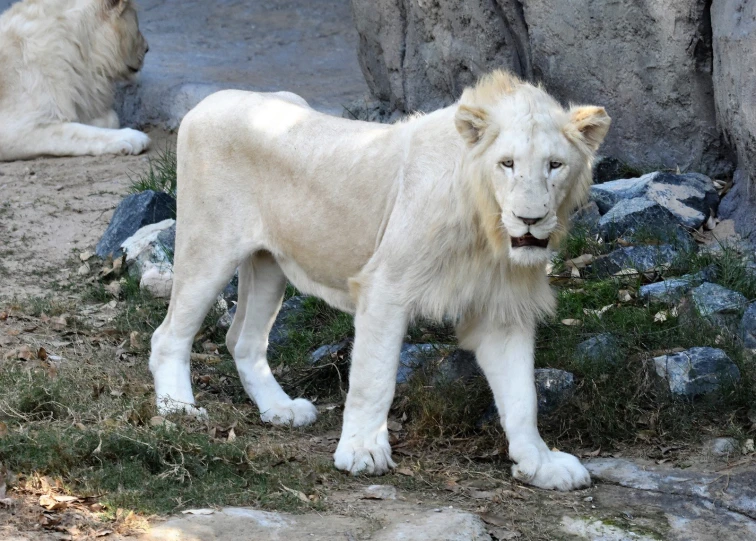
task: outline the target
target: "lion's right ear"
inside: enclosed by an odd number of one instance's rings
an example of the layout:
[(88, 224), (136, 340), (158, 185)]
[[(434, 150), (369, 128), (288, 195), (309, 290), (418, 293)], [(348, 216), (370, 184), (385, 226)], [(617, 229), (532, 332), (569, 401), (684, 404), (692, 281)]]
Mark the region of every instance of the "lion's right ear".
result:
[(484, 109), (477, 107), (468, 105), (460, 104), (455, 115), (455, 125), (457, 130), (463, 138), (470, 146), (474, 145), (481, 140), (485, 131), (488, 126), (488, 114)]
[(130, 0), (102, 0), (106, 9), (111, 11), (115, 11), (120, 14), (124, 11), (129, 4)]

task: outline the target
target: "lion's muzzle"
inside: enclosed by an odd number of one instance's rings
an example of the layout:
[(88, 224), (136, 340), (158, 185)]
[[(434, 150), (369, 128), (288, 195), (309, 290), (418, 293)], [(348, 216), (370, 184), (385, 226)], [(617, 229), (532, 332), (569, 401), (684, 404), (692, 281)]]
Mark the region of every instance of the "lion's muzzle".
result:
[(529, 246), (541, 248), (547, 248), (549, 241), (549, 237), (544, 239), (540, 239), (536, 237), (529, 233), (528, 233), (523, 236), (519, 237), (511, 237), (511, 246), (514, 248), (528, 247)]

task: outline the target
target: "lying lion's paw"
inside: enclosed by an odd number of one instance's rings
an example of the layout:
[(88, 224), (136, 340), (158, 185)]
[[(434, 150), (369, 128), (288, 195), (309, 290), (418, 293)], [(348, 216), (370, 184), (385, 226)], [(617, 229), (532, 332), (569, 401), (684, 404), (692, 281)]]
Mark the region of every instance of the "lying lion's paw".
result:
[(298, 398), (289, 402), (277, 404), (267, 409), (261, 413), (261, 420), (272, 424), (279, 425), (306, 426), (313, 423), (317, 417), (317, 411), (314, 405), (310, 402), (302, 398)]
[(128, 128), (117, 130), (117, 137), (104, 146), (103, 154), (112, 154), (135, 155), (139, 154), (148, 149), (150, 142), (149, 136), (142, 132)]
[(513, 477), (523, 482), (545, 489), (552, 489), (564, 491), (573, 490), (590, 486), (591, 482), (590, 476), (587, 470), (575, 456), (566, 453), (544, 449), (539, 450), (537, 446), (531, 445), (526, 455), (520, 450), (518, 457), (523, 457), (511, 468)]
[(362, 473), (372, 475), (382, 475), (396, 466), (391, 457), (391, 448), (389, 444), (378, 441), (374, 438), (366, 438), (354, 437), (347, 440), (341, 439), (334, 455), (335, 467), (341, 470), (347, 471), (354, 475)]

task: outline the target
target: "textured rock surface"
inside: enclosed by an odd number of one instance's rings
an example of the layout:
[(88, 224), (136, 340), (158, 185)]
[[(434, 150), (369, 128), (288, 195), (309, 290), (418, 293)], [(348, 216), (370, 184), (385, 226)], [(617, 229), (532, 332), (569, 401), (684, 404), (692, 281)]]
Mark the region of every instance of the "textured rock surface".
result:
[(269, 347), (274, 349), (283, 345), (287, 342), (291, 333), (293, 325), (298, 317), (303, 311), (304, 296), (295, 296), (284, 301), (271, 330), (268, 341)]
[(226, 508), (219, 510), (205, 510), (206, 514), (190, 514), (169, 520), (155, 527), (139, 539), (146, 541), (300, 541), (319, 540), (323, 541), (359, 539), (378, 541), (394, 541), (403, 539), (417, 541), (491, 541), (484, 524), (477, 515), (459, 510), (446, 508), (437, 510), (399, 502), (381, 502), (386, 508), (381, 510), (381, 520), (377, 521), (361, 516), (344, 516), (329, 514), (292, 514), (261, 511), (248, 508)]
[(535, 369), (535, 381), (538, 398), (538, 413), (548, 413), (553, 411), (559, 407), (571, 394), (574, 388), (574, 377), (572, 373), (562, 370), (547, 368), (547, 369)]
[(749, 0), (714, 0), (712, 4), (713, 58), (713, 75), (715, 91), (717, 117), (728, 141), (736, 149), (739, 173), (735, 176), (736, 190), (732, 197), (740, 196), (740, 201), (735, 201), (740, 209), (736, 214), (742, 233), (751, 232), (756, 224), (756, 206), (752, 199), (745, 201), (749, 194), (753, 198), (753, 189), (749, 190), (756, 178), (756, 73), (752, 61), (756, 56), (756, 3)]
[(451, 347), (446, 345), (429, 343), (427, 344), (403, 344), (401, 349), (400, 358), (396, 381), (398, 383), (406, 383), (412, 375), (414, 371), (433, 359), (438, 359), (444, 356), (448, 352)]
[(670, 391), (675, 394), (690, 396), (716, 391), (723, 383), (739, 381), (740, 377), (740, 371), (723, 350), (709, 347), (696, 347), (682, 352), (654, 358), (657, 375), (667, 381)]
[(160, 240), (161, 235), (171, 228), (175, 231), (175, 220), (169, 219), (142, 227), (133, 235), (124, 241), (121, 246), (126, 255), (126, 264), (131, 276), (139, 279), (151, 268), (156, 267), (162, 272), (172, 272), (172, 251), (167, 250)]
[(751, 349), (756, 349), (756, 303), (751, 303), (746, 310), (741, 321), (741, 325), (740, 329), (741, 333), (741, 337), (744, 347)]
[(577, 345), (576, 351), (578, 356), (584, 360), (596, 363), (614, 363), (621, 357), (622, 353), (618, 339), (610, 333), (603, 333), (586, 340)]
[(592, 235), (598, 233), (598, 224), (601, 219), (601, 216), (598, 205), (594, 201), (590, 201), (574, 212), (570, 219), (570, 222), (573, 228), (585, 230)]
[(706, 0), (672, 0), (664, 3), (551, 0), (506, 0), (457, 2), (453, 0), (420, 1), (392, 0), (351, 0), (360, 41), (360, 63), (373, 95), (405, 111), (429, 110), (451, 103), (476, 76), (496, 68), (507, 68), (527, 78), (543, 81), (548, 90), (564, 101), (604, 104), (614, 122), (601, 152), (633, 165), (679, 167), (715, 172), (730, 167), (721, 158), (721, 140), (716, 126), (711, 71), (711, 34)]
[(140, 193), (127, 196), (119, 205), (114, 214), (108, 227), (96, 247), (97, 256), (104, 258), (113, 252), (116, 256), (121, 252), (120, 247), (123, 242), (144, 226), (170, 219), (175, 218), (176, 206), (175, 200), (167, 194), (147, 190)]
[(705, 317), (724, 314), (734, 314), (746, 307), (747, 299), (741, 294), (718, 285), (707, 282), (693, 289), (691, 293), (696, 308), (700, 315)]
[(640, 272), (646, 272), (657, 267), (671, 264), (677, 256), (677, 252), (669, 245), (660, 245), (656, 246), (632, 246), (620, 248), (595, 260), (592, 266), (593, 270), (596, 274), (603, 275), (613, 274), (625, 269), (634, 269)]
[(727, 457), (736, 455), (738, 452), (738, 443), (736, 439), (728, 437), (718, 437), (720, 438), (715, 438), (705, 443), (703, 449), (706, 454), (708, 454), (719, 457)]
[(591, 197), (597, 204), (603, 215), (621, 201), (641, 197), (657, 203), (671, 212), (684, 227), (695, 229), (701, 226), (718, 207), (719, 198), (712, 180), (707, 176), (695, 173), (677, 174), (655, 172), (636, 178), (615, 180), (591, 187)]
[(184, 115), (202, 99), (213, 92), (228, 88), (268, 91), (288, 90), (300, 94), (315, 108), (340, 116), (344, 105), (368, 92), (356, 56), (358, 37), (351, 20), (348, 0), (291, 0), (284, 2), (238, 2), (227, 0), (208, 2), (200, 0), (139, 0), (140, 26), (150, 46), (139, 83), (121, 89), (117, 104), (122, 123), (129, 125), (155, 125), (175, 129)]
[(630, 240), (640, 236), (649, 236), (675, 245), (684, 246), (691, 245), (690, 235), (680, 226), (676, 218), (669, 210), (655, 202), (642, 197), (622, 200), (612, 207), (601, 219), (598, 225), (599, 233), (605, 241), (611, 241), (621, 238)]
[(673, 278), (654, 283), (641, 286), (638, 293), (640, 298), (651, 302), (655, 302), (671, 304), (677, 304), (692, 288), (701, 284), (706, 278), (706, 274), (702, 272), (682, 276), (678, 278)]

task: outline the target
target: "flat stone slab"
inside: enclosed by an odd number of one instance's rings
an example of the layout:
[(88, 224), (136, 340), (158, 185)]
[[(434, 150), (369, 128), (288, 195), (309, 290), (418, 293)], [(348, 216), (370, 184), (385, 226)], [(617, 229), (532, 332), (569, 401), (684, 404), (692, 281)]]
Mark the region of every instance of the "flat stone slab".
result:
[(403, 539), (418, 541), (491, 541), (484, 524), (479, 517), (471, 513), (449, 508), (437, 509), (419, 508), (410, 504), (398, 504), (394, 507), (404, 505), (406, 509), (393, 509), (390, 522), (378, 526), (375, 521), (361, 517), (326, 514), (293, 514), (262, 511), (248, 508), (225, 508), (218, 510), (198, 510), (201, 514), (189, 514), (169, 520), (156, 526), (139, 539), (143, 541), (323, 541), (359, 539), (363, 540), (392, 541)]
[(692, 290), (691, 295), (697, 310), (701, 316), (706, 317), (721, 314), (729, 314), (736, 313), (747, 305), (747, 299), (740, 293), (733, 291), (716, 284), (706, 282)]
[(722, 349), (707, 347), (695, 347), (678, 353), (653, 358), (657, 375), (666, 381), (672, 393), (680, 395), (693, 396), (718, 390), (722, 384), (737, 382), (740, 378), (740, 372), (737, 366)]
[(735, 474), (730, 471), (709, 473), (688, 469), (679, 469), (660, 466), (649, 463), (624, 459), (602, 458), (583, 462), (594, 480), (640, 490), (665, 494), (699, 498), (707, 501), (712, 505), (743, 515), (756, 520), (756, 470), (747, 470)]

